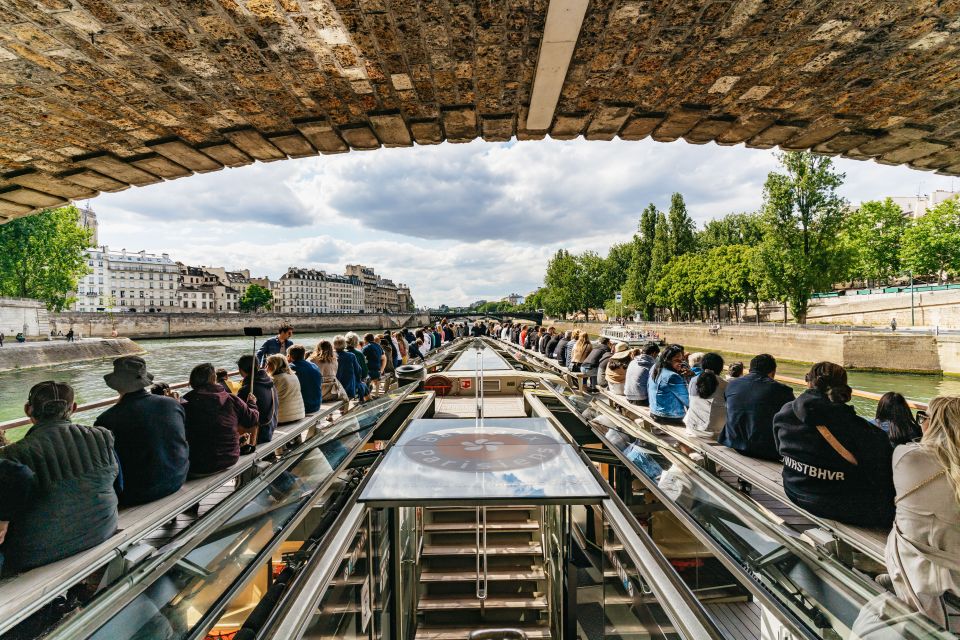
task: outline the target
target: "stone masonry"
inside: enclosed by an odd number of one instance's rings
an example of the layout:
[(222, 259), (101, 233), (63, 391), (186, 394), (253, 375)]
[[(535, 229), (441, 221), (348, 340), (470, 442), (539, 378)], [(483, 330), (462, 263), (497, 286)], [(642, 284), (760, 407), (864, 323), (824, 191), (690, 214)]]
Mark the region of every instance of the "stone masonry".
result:
[(804, 149), (960, 176), (960, 0), (591, 0), (549, 131), (528, 131), (525, 122), (549, 0), (0, 0), (0, 222), (66, 201), (228, 167), (329, 153), (452, 142), (570, 138), (674, 141)]

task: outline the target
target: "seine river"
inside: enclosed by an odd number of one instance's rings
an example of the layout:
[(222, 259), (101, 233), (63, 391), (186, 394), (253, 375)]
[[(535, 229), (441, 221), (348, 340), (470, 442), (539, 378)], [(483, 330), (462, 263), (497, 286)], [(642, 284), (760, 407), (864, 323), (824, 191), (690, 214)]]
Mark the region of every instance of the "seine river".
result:
[[(178, 382), (186, 380), (192, 367), (203, 362), (211, 362), (216, 366), (234, 370), (237, 358), (251, 349), (253, 339), (240, 337), (142, 340), (138, 343), (145, 349), (148, 366), (157, 381)], [(20, 418), (27, 391), (35, 383), (52, 378), (70, 383), (76, 390), (78, 403), (89, 402), (111, 396), (113, 392), (104, 384), (102, 376), (112, 370), (109, 359), (61, 365), (53, 369), (31, 369), (0, 373), (0, 421)], [(850, 372), (850, 385), (857, 389), (881, 393), (895, 389), (909, 398), (925, 402), (937, 395), (960, 395), (960, 379), (891, 373)], [(779, 373), (802, 379), (808, 368), (800, 363), (780, 362)], [(322, 338), (333, 338), (332, 334), (296, 334), (295, 341), (311, 348)], [(855, 403), (862, 415), (872, 417), (876, 405), (868, 400), (856, 399)], [(738, 355), (723, 354), (727, 363), (742, 359), (747, 364), (748, 357)], [(93, 416), (80, 416), (89, 419)]]

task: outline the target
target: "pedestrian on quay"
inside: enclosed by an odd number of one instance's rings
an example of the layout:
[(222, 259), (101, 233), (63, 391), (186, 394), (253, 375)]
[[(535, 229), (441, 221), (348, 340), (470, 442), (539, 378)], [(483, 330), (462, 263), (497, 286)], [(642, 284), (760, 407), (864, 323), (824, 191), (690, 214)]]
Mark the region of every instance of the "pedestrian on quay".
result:
[(68, 331), (65, 337), (67, 342), (73, 342), (74, 340), (74, 329), (71, 327)]
[(1, 330), (0, 333), (0, 347), (3, 347), (3, 345), (5, 337), (3, 332)]

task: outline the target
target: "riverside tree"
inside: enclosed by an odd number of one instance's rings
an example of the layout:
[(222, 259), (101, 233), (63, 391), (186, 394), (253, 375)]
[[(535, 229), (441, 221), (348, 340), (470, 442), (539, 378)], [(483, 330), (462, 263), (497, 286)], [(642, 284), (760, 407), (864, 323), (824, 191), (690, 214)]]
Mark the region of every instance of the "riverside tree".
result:
[(640, 309), (648, 319), (652, 316), (648, 297), (648, 278), (655, 234), (658, 212), (655, 205), (651, 203), (642, 213), (640, 219), (638, 227), (638, 233), (633, 236), (631, 259), (623, 289), (624, 304), (631, 307)]
[(240, 300), (240, 307), (242, 311), (255, 312), (262, 310), (270, 310), (272, 301), (272, 293), (265, 287), (255, 284), (251, 284), (246, 290)]
[(849, 275), (853, 278), (868, 281), (885, 280), (901, 272), (900, 247), (909, 224), (899, 205), (888, 198), (883, 201), (873, 201), (863, 202), (858, 210), (847, 216), (844, 223), (842, 236), (848, 254), (849, 266)]
[(86, 252), (92, 240), (92, 233), (81, 226), (79, 210), (73, 205), (45, 211), (15, 219), (0, 226), (0, 295), (36, 299), (44, 302), (50, 311), (62, 311), (74, 302), (79, 279), (88, 272)]
[(950, 199), (941, 203), (913, 222), (904, 232), (900, 255), (904, 267), (910, 269), (914, 274), (933, 275), (939, 278), (944, 277), (947, 273), (960, 271), (960, 202), (956, 199)]
[(833, 170), (831, 158), (805, 152), (789, 152), (778, 156), (784, 172), (770, 172), (764, 186), (763, 228), (765, 238), (760, 246), (759, 259), (765, 274), (773, 285), (767, 288), (781, 291), (798, 323), (805, 325), (810, 298), (815, 291), (829, 288), (845, 272), (844, 251), (838, 237), (843, 224), (845, 201), (837, 192), (846, 175)]

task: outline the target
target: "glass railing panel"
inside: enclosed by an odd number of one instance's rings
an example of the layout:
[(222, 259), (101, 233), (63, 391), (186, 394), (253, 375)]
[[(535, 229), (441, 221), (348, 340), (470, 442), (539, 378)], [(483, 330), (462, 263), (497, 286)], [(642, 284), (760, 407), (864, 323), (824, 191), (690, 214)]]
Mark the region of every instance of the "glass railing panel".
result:
[(633, 561), (624, 549), (624, 544), (609, 523), (605, 521), (603, 541), (603, 599), (604, 621), (603, 637), (619, 640), (628, 637), (649, 640), (674, 640), (682, 637), (659, 602), (643, 572)]
[(901, 638), (924, 638), (945, 637), (924, 617), (912, 612), (887, 595), (878, 585), (849, 570), (830, 558), (815, 553), (812, 548), (775, 523), (748, 501), (741, 499), (667, 443), (645, 433), (622, 430), (609, 416), (594, 416), (592, 423), (612, 450), (619, 452), (635, 475), (664, 500), (671, 502), (705, 531), (717, 547), (727, 554), (782, 605), (812, 636), (833, 640), (840, 638), (858, 638), (864, 625), (889, 624)]
[[(371, 582), (373, 578), (368, 561), (371, 540), (368, 522), (365, 518), (342, 557), (333, 578), (310, 621), (303, 638), (336, 638), (344, 640), (368, 639), (370, 626), (373, 622), (373, 607), (371, 603)], [(382, 620), (378, 620), (377, 628), (382, 628)]]
[(104, 625), (91, 637), (106, 640), (129, 638), (184, 638), (248, 569), (319, 489), (333, 479), (334, 471), (369, 434), (376, 424), (413, 385), (408, 385), (370, 403), (326, 428), (306, 445), (306, 449), (288, 469), (282, 472), (258, 494), (191, 550)]

